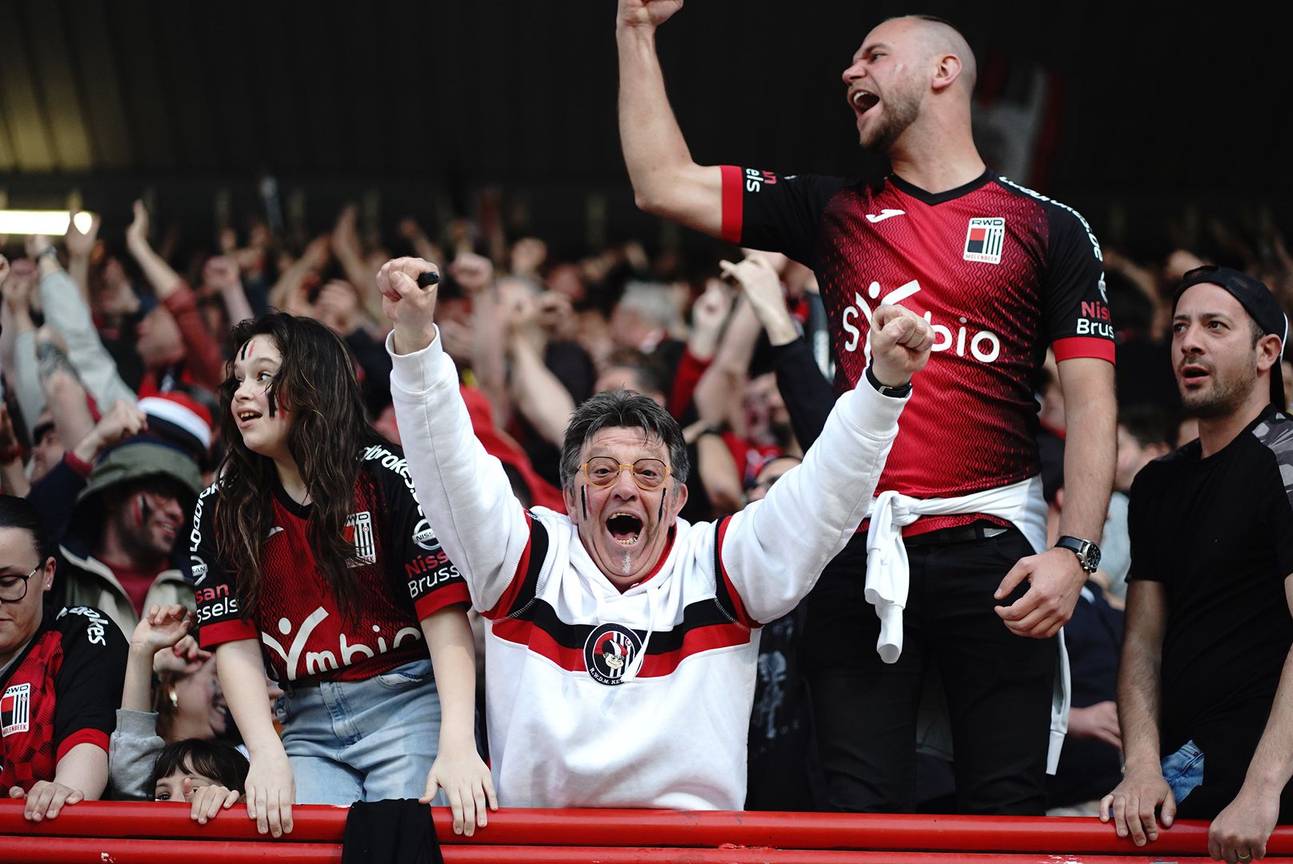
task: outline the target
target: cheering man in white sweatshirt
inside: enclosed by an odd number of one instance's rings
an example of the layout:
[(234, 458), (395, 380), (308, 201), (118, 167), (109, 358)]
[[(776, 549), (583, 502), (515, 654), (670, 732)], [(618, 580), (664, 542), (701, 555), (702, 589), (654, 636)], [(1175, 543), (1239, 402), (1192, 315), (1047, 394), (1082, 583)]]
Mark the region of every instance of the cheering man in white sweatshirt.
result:
[[(783, 476), (764, 499), (719, 522), (691, 524), (677, 517), (686, 500), (687, 456), (679, 425), (650, 399), (623, 391), (595, 395), (575, 411), (565, 434), (560, 471), (567, 515), (537, 507), (527, 512), (513, 496), (503, 468), (475, 439), (452, 359), (444, 352), (434, 321), (436, 287), (418, 285), (418, 277), (438, 269), (421, 259), (403, 258), (385, 263), (378, 276), (386, 313), (395, 324), (386, 346), (393, 358), (392, 391), (405, 454), (419, 501), (486, 622), (487, 721), (495, 785), (503, 806), (548, 807), (579, 806), (741, 810), (746, 787), (746, 736), (755, 683), (759, 626), (791, 611), (810, 590), (824, 566), (852, 536), (867, 511), (911, 388), (910, 379), (928, 360), (933, 335), (927, 322), (899, 306), (880, 306), (870, 336), (871, 365), (855, 389), (840, 397), (820, 437), (800, 465)], [(483, 817), (484, 801), (466, 819)]]

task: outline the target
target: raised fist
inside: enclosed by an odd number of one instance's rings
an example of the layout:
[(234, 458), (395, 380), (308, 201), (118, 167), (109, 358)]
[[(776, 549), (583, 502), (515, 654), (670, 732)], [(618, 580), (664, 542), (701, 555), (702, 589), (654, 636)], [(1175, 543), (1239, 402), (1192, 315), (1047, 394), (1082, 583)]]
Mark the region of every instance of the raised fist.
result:
[(421, 286), (417, 285), (417, 278), (424, 273), (440, 273), (436, 265), (419, 258), (404, 257), (387, 261), (377, 273), (377, 285), (382, 297), (383, 310), (394, 326), (394, 346), (397, 353), (404, 354), (412, 353), (427, 347), (435, 338), (434, 316), (437, 297), (437, 285)]
[(911, 311), (897, 305), (882, 305), (874, 313), (869, 335), (872, 372), (882, 385), (894, 387), (905, 385), (928, 361), (933, 343), (933, 332), (928, 322)]
[(617, 19), (617, 26), (653, 29), (664, 23), (683, 6), (684, 0), (620, 0)]

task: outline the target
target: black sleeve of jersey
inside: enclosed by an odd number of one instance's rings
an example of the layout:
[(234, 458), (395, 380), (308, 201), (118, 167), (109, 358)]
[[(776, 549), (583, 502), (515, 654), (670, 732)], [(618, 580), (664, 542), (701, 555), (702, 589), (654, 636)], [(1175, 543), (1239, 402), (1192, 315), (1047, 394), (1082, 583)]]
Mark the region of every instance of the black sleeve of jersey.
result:
[(835, 403), (835, 395), (831, 383), (822, 375), (805, 337), (801, 336), (790, 343), (772, 348), (772, 355), (778, 389), (785, 403), (796, 439), (803, 449), (807, 450), (820, 434)]
[(1162, 527), (1146, 512), (1158, 491), (1154, 482), (1155, 465), (1151, 462), (1138, 473), (1129, 492), (1128, 515), (1128, 529), (1130, 545), (1130, 567), (1126, 578), (1129, 582), (1134, 580), (1168, 582), (1168, 568), (1158, 566), (1162, 558), (1158, 551), (1156, 541)]
[(214, 510), (217, 504), (218, 486), (213, 485), (201, 493), (195, 505), (190, 536), (190, 559), (186, 576), (193, 582), (195, 598), (199, 642), (204, 649), (210, 650), (223, 643), (248, 639), (260, 639), (257, 627), (250, 621), (243, 620), (235, 573), (229, 568), (218, 551), (214, 531)]
[(1059, 361), (1079, 357), (1093, 357), (1114, 362), (1114, 330), (1104, 283), (1102, 258), (1098, 242), (1088, 224), (1079, 214), (1061, 205), (1046, 204), (1049, 226), (1049, 239), (1043, 284), (1043, 327)]
[(779, 176), (770, 171), (723, 166), (723, 238), (740, 245), (768, 251), (780, 252), (809, 267), (815, 267), (815, 247), (822, 214), (830, 200), (845, 184), (844, 179), (811, 175), (793, 175)]
[(470, 604), (470, 596), (461, 574), (448, 558), (416, 498), (412, 479), (402, 453), (382, 445), (365, 451), (365, 463), (371, 466), (371, 475), (377, 483), (384, 508), (384, 553), (390, 556), (386, 566), (397, 575), (396, 584), (404, 584), (419, 620), (453, 603)]
[(63, 654), (62, 665), (55, 679), (56, 702), (53, 740), (59, 758), (69, 749), (79, 743), (93, 743), (107, 749), (108, 739), (115, 727), (115, 712), (120, 705), (128, 650), (126, 639), (113, 621), (104, 613), (89, 607), (76, 607), (60, 611), (55, 628), (61, 635)]

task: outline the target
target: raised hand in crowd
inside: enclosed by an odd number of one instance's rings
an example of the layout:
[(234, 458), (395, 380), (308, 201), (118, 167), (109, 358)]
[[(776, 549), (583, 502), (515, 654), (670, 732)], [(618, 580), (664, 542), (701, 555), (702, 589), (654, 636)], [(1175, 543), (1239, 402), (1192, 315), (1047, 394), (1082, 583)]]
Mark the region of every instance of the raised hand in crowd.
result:
[(474, 295), (491, 286), (494, 279), (494, 264), (486, 257), (470, 252), (465, 251), (459, 253), (447, 268), (449, 274), (468, 295)]
[(8, 259), (2, 254), (0, 254), (0, 287), (2, 287), (7, 279), (10, 271), (10, 265)]
[(240, 274), (239, 262), (231, 254), (210, 257), (203, 266), (203, 281), (206, 287), (218, 293), (225, 303), (230, 323), (235, 323), (253, 317), (253, 311), (246, 295)]
[(69, 220), (68, 228), (64, 238), (64, 242), (69, 255), (74, 259), (89, 259), (96, 244), (101, 224), (101, 218), (96, 214), (91, 217), (90, 227), (84, 233), (78, 228), (74, 220)]
[(174, 653), (165, 649), (173, 649), (181, 640), (186, 638), (194, 622), (194, 612), (181, 605), (176, 604), (164, 606), (153, 605), (140, 619), (131, 636), (121, 708), (145, 713), (153, 709), (152, 677), (157, 658)]
[(684, 0), (620, 0), (617, 24), (621, 27), (652, 30), (665, 22), (683, 6)]
[(723, 272), (735, 279), (763, 328), (767, 333), (772, 346), (788, 344), (798, 337), (799, 332), (786, 304), (785, 292), (775, 266), (777, 262), (765, 255), (753, 255), (738, 264), (719, 262)]
[(699, 360), (706, 361), (712, 358), (717, 350), (724, 326), (732, 309), (732, 296), (719, 280), (713, 278), (692, 306), (692, 325), (687, 344), (689, 353)]
[(439, 267), (422, 259), (406, 257), (390, 260), (379, 269), (377, 276), (377, 285), (383, 299), (383, 312), (394, 325), (395, 350), (402, 355), (425, 349), (436, 337), (435, 314), (438, 294), (437, 285), (420, 286), (417, 282), (418, 277), (425, 273), (439, 274)]
[(7, 406), (0, 401), (0, 491), (18, 497), (26, 497), (30, 489), (30, 483), (23, 469), (22, 452)]
[(511, 273), (516, 276), (529, 277), (537, 277), (540, 269), (546, 261), (548, 253), (547, 244), (540, 239), (533, 237), (525, 237), (520, 239), (513, 245), (510, 255), (510, 263)]
[(118, 400), (101, 418), (88, 433), (75, 444), (73, 451), (74, 455), (86, 463), (93, 464), (100, 454), (126, 439), (147, 430), (147, 415), (135, 405), (124, 400)]

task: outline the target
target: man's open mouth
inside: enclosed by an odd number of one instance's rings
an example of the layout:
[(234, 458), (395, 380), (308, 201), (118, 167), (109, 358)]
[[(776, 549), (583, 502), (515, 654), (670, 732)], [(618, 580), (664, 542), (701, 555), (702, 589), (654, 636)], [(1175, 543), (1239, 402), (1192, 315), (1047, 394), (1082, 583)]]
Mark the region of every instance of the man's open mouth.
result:
[(611, 515), (606, 522), (607, 529), (618, 544), (625, 546), (633, 546), (640, 538), (643, 527), (643, 520), (632, 514), (620, 512)]
[(878, 95), (863, 89), (858, 89), (851, 92), (849, 96), (849, 101), (856, 113), (860, 115), (864, 113), (876, 105), (880, 100)]
[(1207, 377), (1210, 373), (1206, 367), (1194, 364), (1181, 366), (1181, 377), (1187, 380), (1195, 380)]

